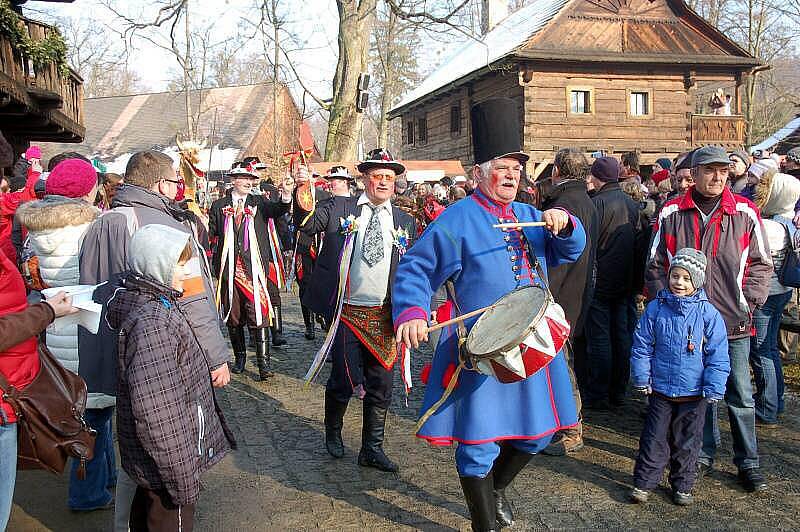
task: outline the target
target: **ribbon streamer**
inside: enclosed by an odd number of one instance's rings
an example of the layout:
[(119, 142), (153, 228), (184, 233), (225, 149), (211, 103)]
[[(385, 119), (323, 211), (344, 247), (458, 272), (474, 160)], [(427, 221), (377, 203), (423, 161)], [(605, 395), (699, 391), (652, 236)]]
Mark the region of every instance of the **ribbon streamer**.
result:
[(271, 217), (268, 221), (268, 238), (273, 259), (275, 264), (276, 272), (276, 284), (279, 290), (286, 286), (286, 273), (283, 262), (283, 255), (274, 220)]
[[(250, 260), (252, 276), (253, 293), (257, 327), (262, 325), (264, 319), (261, 302), (261, 293), (266, 299), (268, 325), (272, 323), (272, 307), (266, 283), (266, 278), (261, 260), (260, 251), (254, 227), (250, 215), (245, 215), (244, 225), (245, 237), (249, 244)], [(225, 217), (222, 261), (220, 272), (227, 271), (228, 307), (222, 321), (227, 321), (230, 315), (233, 295), (236, 263), (234, 244), (235, 240), (233, 222), (233, 213)], [(216, 299), (216, 305), (218, 312), (221, 305), (222, 274), (217, 286)]]
[(346, 236), (339, 263), (339, 280), (336, 309), (334, 317), (322, 346), (315, 356), (309, 369), (304, 377), (307, 388), (317, 377), (325, 363), (332, 347), (334, 338), (339, 325), (344, 299), (344, 295), (346, 288), (355, 240), (355, 234), (351, 233)]

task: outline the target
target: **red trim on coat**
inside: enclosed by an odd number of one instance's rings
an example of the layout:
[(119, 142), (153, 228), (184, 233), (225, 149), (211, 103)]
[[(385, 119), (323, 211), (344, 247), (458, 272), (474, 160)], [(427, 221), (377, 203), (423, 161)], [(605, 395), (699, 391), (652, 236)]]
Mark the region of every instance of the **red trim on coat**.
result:
[(442, 437), (433, 437), (416, 434), (416, 437), (427, 441), (431, 444), (439, 446), (452, 445), (454, 442), (463, 444), (476, 445), (498, 441), (517, 440), (536, 440), (560, 431), (576, 427), (580, 422), (568, 425), (560, 425), (552, 429), (536, 435), (521, 435), (503, 436), (481, 440), (467, 440), (450, 436)]

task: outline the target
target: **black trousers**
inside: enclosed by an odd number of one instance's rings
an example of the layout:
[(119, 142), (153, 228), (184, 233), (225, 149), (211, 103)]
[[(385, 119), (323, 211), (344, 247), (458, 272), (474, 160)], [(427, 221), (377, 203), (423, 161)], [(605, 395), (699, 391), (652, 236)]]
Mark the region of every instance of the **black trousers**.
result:
[[(264, 328), (268, 327), (267, 315), (262, 315), (262, 325), (257, 327), (257, 323), (254, 302), (242, 293), (239, 287), (234, 284), (232, 297), (230, 304), (230, 313), (226, 325), (229, 327), (238, 327)], [(223, 286), (223, 291), (227, 290)], [(228, 299), (225, 294), (224, 299)], [(223, 301), (227, 305), (227, 301)]]
[(639, 452), (634, 469), (634, 484), (638, 489), (653, 490), (659, 483), (668, 462), (670, 466), (669, 482), (673, 489), (685, 493), (690, 493), (696, 479), (697, 458), (702, 444), (702, 433), (707, 403), (704, 399), (682, 402), (671, 401), (660, 395), (654, 393), (649, 396), (649, 407), (645, 424), (640, 438)]
[(340, 323), (338, 327), (330, 354), (332, 358), (332, 369), (326, 386), (329, 393), (337, 400), (344, 403), (348, 402), (355, 390), (364, 392), (363, 400), (365, 404), (369, 404), (382, 408), (388, 408), (392, 395), (393, 370), (386, 370), (377, 359), (361, 342), (346, 325)]
[(193, 531), (194, 504), (179, 506), (174, 505), (166, 493), (149, 490), (139, 486), (136, 490), (131, 508), (129, 523), (130, 532), (189, 532)]

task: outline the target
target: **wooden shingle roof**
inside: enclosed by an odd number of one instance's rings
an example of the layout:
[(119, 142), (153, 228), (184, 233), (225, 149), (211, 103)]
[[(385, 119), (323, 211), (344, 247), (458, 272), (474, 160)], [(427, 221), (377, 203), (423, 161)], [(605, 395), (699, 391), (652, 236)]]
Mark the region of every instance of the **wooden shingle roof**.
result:
[[(175, 145), (176, 134), (186, 130), (186, 106), (183, 92), (162, 92), (125, 96), (84, 99), (85, 108), (86, 136), (81, 144), (65, 144), (45, 143), (41, 144), (44, 158), (63, 151), (76, 151), (87, 156), (97, 156), (104, 160), (122, 154), (148, 149)], [(204, 139), (211, 135), (215, 115), (214, 143), (221, 148), (233, 148), (246, 149), (272, 112), (272, 85), (268, 83), (208, 89), (193, 91), (191, 98), (193, 113), (197, 120), (198, 138)]]
[(534, 65), (548, 62), (589, 64), (593, 63), (626, 64), (678, 65), (739, 70), (748, 70), (762, 63), (729, 39), (687, 6), (683, 0), (533, 0), (504, 19), (479, 40), (470, 40), (447, 59), (390, 111), (392, 117), (398, 116), (406, 110), (431, 98), (455, 88), (494, 70), (521, 62)]

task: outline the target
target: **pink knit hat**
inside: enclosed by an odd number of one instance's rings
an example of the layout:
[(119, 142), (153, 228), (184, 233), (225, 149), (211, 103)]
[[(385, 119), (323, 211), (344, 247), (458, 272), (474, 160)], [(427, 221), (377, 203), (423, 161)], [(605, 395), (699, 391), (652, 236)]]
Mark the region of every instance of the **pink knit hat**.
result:
[(79, 198), (88, 194), (97, 183), (97, 174), (92, 164), (81, 159), (68, 159), (57, 164), (46, 180), (45, 187), (46, 194), (51, 195), (59, 195), (71, 198)]
[(39, 145), (33, 145), (28, 148), (25, 153), (25, 159), (29, 161), (32, 159), (41, 159), (41, 151)]

